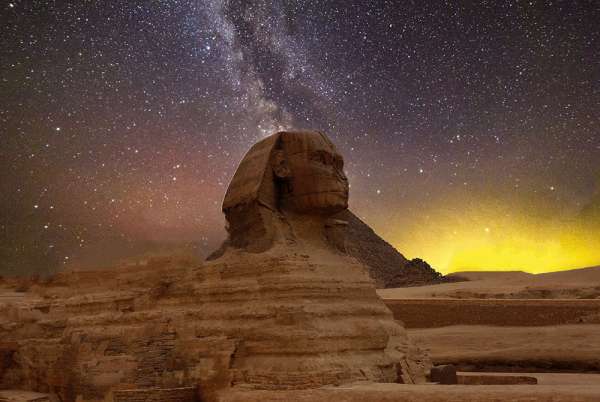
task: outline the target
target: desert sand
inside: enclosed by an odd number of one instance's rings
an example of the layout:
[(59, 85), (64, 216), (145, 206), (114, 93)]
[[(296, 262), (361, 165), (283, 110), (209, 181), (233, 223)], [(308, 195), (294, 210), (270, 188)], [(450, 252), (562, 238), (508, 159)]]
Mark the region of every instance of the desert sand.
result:
[[(600, 324), (590, 325), (569, 325), (522, 327), (475, 326), (463, 325), (446, 327), (409, 330), (409, 334), (413, 340), (427, 351), (434, 364), (453, 364), (462, 371), (527, 372), (600, 372)], [(600, 375), (596, 378), (600, 381)]]
[(600, 298), (600, 266), (534, 275), (522, 272), (459, 272), (447, 275), (449, 277), (469, 279), (468, 281), (418, 287), (387, 289), (379, 289), (378, 294), (385, 299), (417, 299), (440, 298), (473, 299), (491, 299), (495, 298), (510, 299), (591, 299)]
[[(448, 276), (464, 278), (469, 281), (428, 286), (377, 290), (379, 295), (391, 305), (411, 305), (413, 315), (421, 302), (427, 308), (437, 308), (439, 324), (431, 322), (436, 314), (414, 322), (432, 324), (427, 328), (408, 328), (407, 332), (414, 342), (426, 351), (434, 364), (453, 364), (462, 375), (532, 376), (537, 382), (536, 391), (549, 392), (548, 400), (558, 400), (560, 393), (575, 389), (596, 392), (600, 387), (600, 302), (600, 266), (535, 275), (522, 272), (459, 272)], [(445, 325), (443, 320), (451, 311), (451, 306), (465, 309), (464, 313), (448, 320), (494, 322), (498, 325)], [(508, 400), (537, 400), (535, 395), (526, 396), (526, 386), (513, 385), (493, 392), (500, 401), (504, 392), (519, 392)], [(600, 400), (599, 395), (578, 396), (573, 392), (567, 400)], [(464, 395), (465, 400), (486, 400), (480, 393), (478, 397)], [(522, 318), (514, 314), (514, 309), (521, 309)], [(556, 317), (549, 314), (561, 310), (562, 316)], [(572, 319), (563, 316), (565, 311), (573, 313)], [(585, 317), (580, 316), (582, 306), (586, 306)], [(549, 324), (561, 320), (574, 323)], [(499, 316), (487, 316), (492, 310)], [(482, 386), (488, 391), (494, 386)], [(535, 326), (527, 326), (528, 319)]]
[[(507, 371), (559, 371), (600, 372), (600, 300), (596, 303), (600, 289), (600, 266), (573, 270), (534, 275), (521, 272), (459, 272), (448, 276), (465, 278), (470, 281), (419, 287), (377, 290), (381, 297), (388, 300), (427, 301), (448, 299), (449, 306), (464, 300), (463, 308), (475, 306), (474, 315), (497, 304), (497, 311), (507, 315), (510, 310), (521, 308), (525, 321), (515, 319), (508, 323), (500, 317), (480, 316), (479, 320), (483, 322), (496, 322), (496, 325), (437, 325), (432, 328), (409, 328), (409, 334), (415, 342), (427, 351), (434, 364), (452, 363), (462, 370)], [(572, 321), (564, 317), (564, 310), (573, 312)], [(549, 316), (553, 313), (562, 309), (563, 313), (560, 317)], [(580, 310), (584, 304), (587, 309), (582, 314)], [(527, 327), (527, 319), (533, 326)], [(552, 322), (561, 325), (546, 325)]]

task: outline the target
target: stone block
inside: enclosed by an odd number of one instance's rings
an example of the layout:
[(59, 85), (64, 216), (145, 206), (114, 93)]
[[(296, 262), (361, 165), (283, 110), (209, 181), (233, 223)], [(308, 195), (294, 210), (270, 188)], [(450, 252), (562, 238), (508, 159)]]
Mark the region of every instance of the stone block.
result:
[(431, 369), (431, 381), (445, 385), (458, 384), (457, 376), (455, 366), (451, 365), (444, 365), (436, 366)]

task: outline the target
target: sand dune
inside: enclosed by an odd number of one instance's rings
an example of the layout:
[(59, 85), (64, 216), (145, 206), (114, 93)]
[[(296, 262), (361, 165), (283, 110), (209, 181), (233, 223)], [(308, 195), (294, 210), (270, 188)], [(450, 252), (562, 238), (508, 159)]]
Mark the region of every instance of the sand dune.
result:
[(600, 266), (579, 269), (541, 274), (530, 274), (518, 271), (504, 272), (459, 272), (448, 275), (450, 277), (462, 277), (470, 281), (410, 288), (382, 289), (377, 291), (382, 298), (393, 299), (451, 298), (467, 299), (471, 298), (480, 299), (494, 298), (531, 299), (591, 299), (600, 298)]
[(563, 284), (567, 283), (572, 284), (578, 283), (583, 284), (588, 284), (592, 283), (596, 284), (600, 284), (600, 266), (599, 266), (585, 268), (572, 270), (555, 272), (535, 275), (536, 282), (541, 283), (548, 283)]
[(547, 284), (586, 284), (595, 283), (600, 284), (600, 266), (539, 274), (531, 274), (520, 271), (494, 272), (488, 271), (469, 271), (457, 272), (446, 275), (451, 278), (464, 278), (473, 281), (483, 281), (498, 280), (525, 283), (530, 285)]
[(446, 275), (447, 277), (452, 278), (458, 278), (465, 279), (469, 281), (473, 281), (506, 280), (516, 280), (527, 279), (534, 275), (520, 271), (508, 271), (504, 272), (490, 271), (463, 271), (461, 272), (457, 272)]

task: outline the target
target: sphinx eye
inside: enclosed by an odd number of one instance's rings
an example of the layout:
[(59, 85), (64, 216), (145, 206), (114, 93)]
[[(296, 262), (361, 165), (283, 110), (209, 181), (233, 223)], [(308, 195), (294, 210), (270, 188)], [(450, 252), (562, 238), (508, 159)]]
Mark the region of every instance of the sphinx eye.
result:
[(325, 164), (325, 160), (323, 155), (321, 154), (315, 154), (311, 159), (316, 162)]

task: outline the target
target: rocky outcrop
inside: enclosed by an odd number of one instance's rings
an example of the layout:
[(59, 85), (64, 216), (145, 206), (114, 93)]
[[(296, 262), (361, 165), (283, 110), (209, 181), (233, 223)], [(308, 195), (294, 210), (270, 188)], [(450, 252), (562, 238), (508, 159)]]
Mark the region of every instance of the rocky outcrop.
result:
[[(198, 387), (202, 400), (211, 400), (211, 393), (238, 385), (258, 389), (298, 390), (358, 380), (413, 383), (422, 381), (430, 363), (426, 356), (410, 342), (405, 333), (376, 295), (366, 268), (354, 260), (339, 260), (320, 253), (311, 256), (274, 250), (268, 255), (228, 255), (214, 262), (195, 266), (179, 261), (152, 262), (145, 266), (88, 271), (70, 271), (45, 284), (34, 284), (27, 294), (0, 302), (1, 334), (2, 377), (0, 388), (29, 388), (58, 395), (62, 401), (102, 399), (114, 394), (121, 398), (138, 398), (146, 393), (124, 393), (119, 391)], [(339, 276), (341, 266), (345, 275)]]

